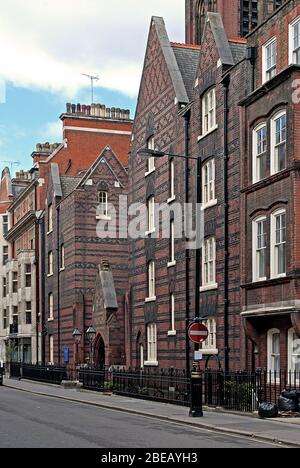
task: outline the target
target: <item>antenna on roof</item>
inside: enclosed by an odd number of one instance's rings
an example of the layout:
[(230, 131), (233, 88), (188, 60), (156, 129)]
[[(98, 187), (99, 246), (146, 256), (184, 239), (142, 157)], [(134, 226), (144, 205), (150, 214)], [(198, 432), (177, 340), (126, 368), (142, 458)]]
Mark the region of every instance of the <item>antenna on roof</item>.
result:
[(94, 81), (98, 81), (99, 80), (99, 76), (93, 76), (88, 74), (82, 73), (82, 75), (90, 79), (91, 81), (91, 104), (94, 104)]
[(10, 171), (12, 174), (12, 170), (14, 165), (18, 166), (20, 165), (20, 161), (1, 161), (4, 162), (6, 165), (7, 163), (10, 167)]

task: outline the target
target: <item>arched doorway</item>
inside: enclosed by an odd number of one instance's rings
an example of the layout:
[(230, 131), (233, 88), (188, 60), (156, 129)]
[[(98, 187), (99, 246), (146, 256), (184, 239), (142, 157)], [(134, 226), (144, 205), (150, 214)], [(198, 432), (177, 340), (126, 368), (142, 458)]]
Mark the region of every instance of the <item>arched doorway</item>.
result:
[(105, 344), (103, 339), (101, 335), (97, 335), (99, 336), (96, 338), (94, 353), (94, 362), (97, 367), (104, 367), (105, 365)]

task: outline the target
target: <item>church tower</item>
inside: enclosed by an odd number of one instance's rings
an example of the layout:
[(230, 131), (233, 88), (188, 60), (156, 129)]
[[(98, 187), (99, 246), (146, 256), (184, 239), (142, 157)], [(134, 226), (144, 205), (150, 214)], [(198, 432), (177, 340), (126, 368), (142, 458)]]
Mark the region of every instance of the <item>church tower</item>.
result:
[(201, 45), (206, 16), (208, 12), (216, 12), (221, 15), (227, 35), (230, 38), (245, 36), (278, 8), (280, 7), (284, 0), (186, 0), (185, 4), (186, 10), (186, 43)]

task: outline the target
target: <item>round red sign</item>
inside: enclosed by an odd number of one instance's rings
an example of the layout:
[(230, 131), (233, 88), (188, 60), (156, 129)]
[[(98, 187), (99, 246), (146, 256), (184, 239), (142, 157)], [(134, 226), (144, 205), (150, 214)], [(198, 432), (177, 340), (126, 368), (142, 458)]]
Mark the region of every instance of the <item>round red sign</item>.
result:
[(197, 343), (201, 343), (207, 340), (209, 333), (209, 332), (206, 326), (200, 323), (195, 323), (190, 326), (189, 331), (189, 337), (192, 342)]

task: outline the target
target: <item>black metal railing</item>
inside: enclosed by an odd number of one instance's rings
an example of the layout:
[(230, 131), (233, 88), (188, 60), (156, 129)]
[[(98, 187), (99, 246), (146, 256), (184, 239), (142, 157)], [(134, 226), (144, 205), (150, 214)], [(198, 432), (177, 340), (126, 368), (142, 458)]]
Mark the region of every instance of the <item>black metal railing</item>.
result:
[[(62, 381), (75, 380), (80, 382), (84, 389), (101, 392), (109, 391), (119, 395), (129, 396), (135, 398), (151, 400), (180, 405), (189, 406), (191, 402), (191, 379), (184, 370), (172, 369), (156, 369), (151, 368), (139, 369), (98, 368), (79, 367), (71, 368), (56, 366), (46, 366), (10, 363), (10, 377), (28, 379), (48, 383), (61, 384)], [(269, 372), (262, 370), (254, 372), (224, 372), (220, 370), (206, 370), (202, 372), (203, 391), (203, 404), (209, 407), (218, 407), (234, 411), (249, 413), (257, 411), (259, 403), (265, 402), (272, 403), (277, 403), (279, 396), (283, 390), (296, 390), (300, 392), (300, 372)]]
[(66, 367), (49, 366), (45, 366), (22, 364), (22, 378), (46, 383), (56, 384), (60, 384), (64, 380), (68, 380), (68, 375)]
[(186, 372), (182, 370), (170, 369), (166, 370), (152, 369), (137, 370), (129, 369), (130, 370), (113, 371), (113, 377), (112, 386), (114, 393), (143, 399), (147, 399), (181, 405), (188, 406), (190, 402), (190, 380), (187, 376)]
[(102, 392), (110, 388), (111, 378), (110, 372), (105, 368), (96, 369), (96, 368), (82, 368), (77, 371), (78, 373), (78, 379), (80, 383), (82, 383), (83, 388), (89, 390)]

